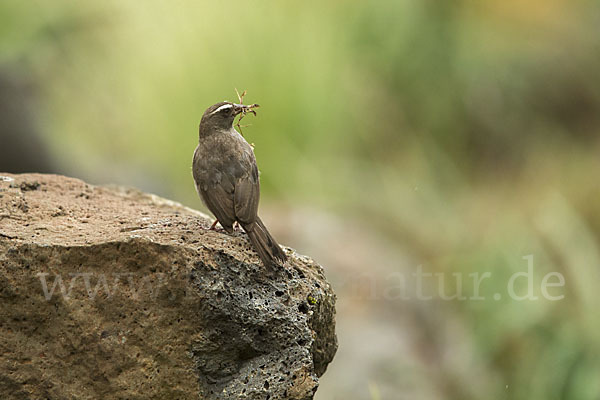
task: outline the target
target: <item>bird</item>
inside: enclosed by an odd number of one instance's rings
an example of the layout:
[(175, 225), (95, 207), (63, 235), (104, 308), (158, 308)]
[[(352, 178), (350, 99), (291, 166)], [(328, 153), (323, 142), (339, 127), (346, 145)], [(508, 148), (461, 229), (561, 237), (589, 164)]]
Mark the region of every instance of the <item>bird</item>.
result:
[(243, 228), (260, 259), (265, 267), (283, 265), (287, 260), (287, 256), (268, 230), (258, 215), (258, 206), (260, 194), (259, 172), (253, 148), (233, 126), (235, 117), (241, 113), (253, 112), (258, 105), (246, 105), (223, 101), (208, 107), (202, 116), (199, 126), (199, 142), (194, 152), (192, 168), (193, 176), (198, 194), (205, 205), (216, 218), (213, 229), (218, 221), (225, 231), (230, 234), (234, 231), (233, 225), (236, 221)]

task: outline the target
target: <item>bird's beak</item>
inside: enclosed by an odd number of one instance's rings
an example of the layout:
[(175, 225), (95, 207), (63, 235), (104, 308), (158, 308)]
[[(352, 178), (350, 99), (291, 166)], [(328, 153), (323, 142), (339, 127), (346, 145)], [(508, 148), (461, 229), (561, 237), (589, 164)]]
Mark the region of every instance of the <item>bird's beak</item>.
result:
[(233, 104), (233, 114), (235, 115), (239, 114), (243, 112), (248, 112), (253, 111), (254, 108), (258, 108), (260, 106), (257, 104), (248, 105), (238, 104)]

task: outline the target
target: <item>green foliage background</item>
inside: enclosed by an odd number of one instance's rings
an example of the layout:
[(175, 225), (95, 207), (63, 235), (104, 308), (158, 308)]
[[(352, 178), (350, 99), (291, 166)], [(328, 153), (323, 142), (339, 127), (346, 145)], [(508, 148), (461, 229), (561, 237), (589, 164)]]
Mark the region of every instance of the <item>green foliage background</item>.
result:
[[(600, 124), (600, 5), (597, 1), (537, 0), (440, 1), (420, 0), (264, 2), (112, 1), (95, 2), (56, 1), (42, 2), (4, 1), (0, 3), (0, 64), (30, 83), (36, 95), (37, 123), (62, 171), (97, 183), (110, 182), (135, 185), (176, 199), (194, 207), (199, 205), (190, 177), (191, 154), (197, 141), (197, 125), (204, 109), (217, 101), (235, 99), (234, 88), (249, 90), (245, 101), (260, 103), (259, 114), (243, 132), (255, 148), (262, 174), (263, 209), (275, 204), (316, 209), (369, 226), (364, 236), (377, 235), (434, 271), (455, 272), (493, 271), (492, 293), (502, 291), (511, 274), (524, 269), (523, 255), (535, 254), (537, 283), (548, 272), (558, 271), (565, 275), (564, 300), (514, 303), (509, 301), (457, 302), (443, 306), (469, 334), (466, 368), (442, 363), (437, 376), (390, 367), (366, 372), (372, 386), (356, 389), (348, 382), (323, 380), (330, 395), (342, 398), (400, 398), (410, 382), (421, 381), (431, 391), (419, 398), (468, 399), (594, 399), (600, 397), (600, 318), (597, 293), (600, 280), (599, 130)], [(340, 353), (354, 351), (341, 344)]]

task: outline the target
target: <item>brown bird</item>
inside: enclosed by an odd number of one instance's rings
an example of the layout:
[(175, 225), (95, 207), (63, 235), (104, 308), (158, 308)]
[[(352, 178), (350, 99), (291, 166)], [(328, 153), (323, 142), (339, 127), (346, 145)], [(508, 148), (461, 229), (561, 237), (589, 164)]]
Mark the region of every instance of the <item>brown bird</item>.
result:
[(286, 262), (287, 256), (269, 232), (257, 214), (260, 194), (258, 169), (253, 149), (233, 126), (235, 116), (242, 113), (252, 112), (257, 105), (245, 105), (228, 102), (220, 102), (208, 108), (203, 114), (199, 128), (199, 143), (194, 153), (192, 170), (197, 190), (203, 202), (214, 215), (223, 228), (229, 233), (233, 233), (233, 224), (237, 221), (247, 234), (254, 248), (265, 266), (278, 265)]

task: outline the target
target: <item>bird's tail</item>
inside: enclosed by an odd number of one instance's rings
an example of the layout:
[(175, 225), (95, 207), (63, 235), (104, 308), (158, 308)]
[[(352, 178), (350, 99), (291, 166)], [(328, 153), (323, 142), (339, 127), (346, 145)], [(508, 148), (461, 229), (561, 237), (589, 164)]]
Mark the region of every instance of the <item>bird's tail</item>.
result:
[(265, 266), (277, 265), (285, 263), (287, 260), (287, 256), (269, 232), (259, 217), (258, 217), (250, 230), (245, 225), (244, 227), (253, 246)]

